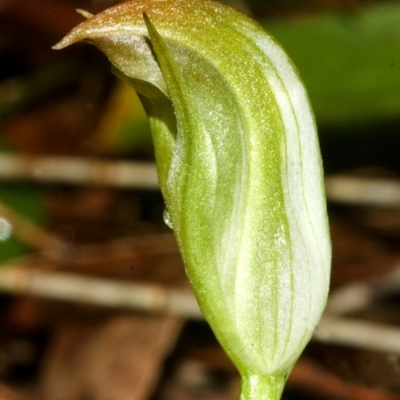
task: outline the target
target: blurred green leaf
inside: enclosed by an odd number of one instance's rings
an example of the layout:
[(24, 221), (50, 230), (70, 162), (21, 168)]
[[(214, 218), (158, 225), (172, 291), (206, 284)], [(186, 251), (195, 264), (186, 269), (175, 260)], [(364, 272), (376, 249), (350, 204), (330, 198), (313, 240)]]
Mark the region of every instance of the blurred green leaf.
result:
[(284, 46), (298, 68), (308, 90), (318, 123), (322, 125), (345, 125), (400, 118), (400, 3), (382, 3), (354, 13), (342, 13), (326, 14), (279, 22), (266, 22), (262, 25)]
[[(42, 202), (40, 194), (37, 188), (27, 185), (4, 183), (0, 183), (0, 202), (2, 202), (31, 221), (38, 223), (42, 223), (44, 219)], [(28, 252), (29, 248), (17, 238), (13, 234), (11, 225), (11, 236), (3, 235), (1, 232), (4, 232), (4, 224), (7, 224), (7, 219), (0, 215), (0, 262), (5, 262), (22, 255)]]
[[(35, 223), (42, 224), (44, 220), (44, 210), (41, 192), (39, 188), (32, 185), (21, 183), (0, 182), (0, 202), (4, 204), (20, 215)], [(20, 241), (13, 233), (13, 228), (8, 219), (0, 213), (0, 264), (22, 255), (29, 251), (28, 246)], [(8, 147), (4, 142), (0, 142), (0, 152), (9, 151)], [(8, 236), (8, 228), (10, 229)]]
[(99, 144), (100, 149), (109, 152), (121, 154), (122, 153), (133, 152), (138, 153), (153, 154), (154, 151), (151, 136), (149, 122), (138, 97), (135, 91), (125, 83), (118, 82), (104, 112), (99, 124), (98, 132)]
[(81, 65), (77, 62), (71, 61), (42, 69), (23, 77), (14, 77), (0, 82), (0, 116), (4, 118), (35, 104), (39, 101), (71, 85), (78, 78)]

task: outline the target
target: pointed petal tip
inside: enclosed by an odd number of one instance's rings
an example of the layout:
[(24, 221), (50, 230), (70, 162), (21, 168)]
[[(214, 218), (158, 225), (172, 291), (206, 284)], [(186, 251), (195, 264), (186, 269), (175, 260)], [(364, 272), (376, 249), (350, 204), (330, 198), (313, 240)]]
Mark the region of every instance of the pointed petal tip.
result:
[(82, 25), (86, 23), (86, 20), (79, 25), (74, 28), (64, 37), (57, 43), (53, 46), (52, 47), (53, 50), (58, 50), (63, 49), (77, 42), (84, 40), (88, 36), (85, 32), (84, 28), (82, 28)]
[(63, 39), (59, 42), (51, 47), (54, 50), (60, 50), (68, 46), (69, 43), (65, 43), (65, 38)]
[[(75, 42), (81, 40), (76, 37), (76, 32), (78, 31), (78, 27), (83, 24), (82, 23), (81, 24), (72, 29), (72, 31), (68, 34), (65, 37), (52, 47), (53, 50), (59, 50), (64, 48), (67, 47)], [(81, 9), (77, 9), (76, 12), (81, 15), (88, 20), (92, 18), (93, 14)]]
[(58, 50), (63, 49), (76, 42), (80, 40), (80, 38), (78, 38), (72, 32), (68, 34), (52, 47), (53, 50)]

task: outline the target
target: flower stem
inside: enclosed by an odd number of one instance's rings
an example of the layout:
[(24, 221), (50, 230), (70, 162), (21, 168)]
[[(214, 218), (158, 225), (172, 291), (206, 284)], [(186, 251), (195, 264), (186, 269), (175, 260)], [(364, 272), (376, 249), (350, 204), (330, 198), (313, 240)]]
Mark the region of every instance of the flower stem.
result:
[(255, 375), (251, 375), (249, 376), (242, 376), (242, 382), (240, 400), (280, 400), (281, 396), (286, 380), (286, 376), (284, 375), (273, 376)]

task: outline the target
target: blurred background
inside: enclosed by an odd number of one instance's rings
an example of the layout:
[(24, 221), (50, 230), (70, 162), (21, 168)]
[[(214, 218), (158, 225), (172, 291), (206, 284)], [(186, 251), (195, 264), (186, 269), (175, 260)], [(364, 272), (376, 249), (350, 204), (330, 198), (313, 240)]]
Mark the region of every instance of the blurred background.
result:
[[(197, 311), (171, 231), (163, 220), (164, 202), (157, 188), (152, 145), (147, 122), (135, 93), (115, 78), (105, 57), (89, 44), (78, 44), (57, 53), (50, 48), (84, 18), (75, 11), (78, 7), (94, 14), (118, 2), (114, 0), (0, 0), (0, 400), (236, 400), (239, 392), (239, 376)], [(297, 66), (308, 89), (317, 120), (326, 175), (326, 185), (333, 246), (332, 287), (328, 307), (314, 337), (290, 376), (283, 400), (400, 400), (400, 2), (375, 0), (233, 0), (228, 3), (257, 19), (285, 48)]]

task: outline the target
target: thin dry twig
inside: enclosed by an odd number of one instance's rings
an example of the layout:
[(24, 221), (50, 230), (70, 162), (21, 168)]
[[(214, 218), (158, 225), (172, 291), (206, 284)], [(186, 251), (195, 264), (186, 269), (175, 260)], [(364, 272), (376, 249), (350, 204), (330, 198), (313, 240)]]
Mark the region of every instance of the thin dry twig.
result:
[[(103, 185), (124, 188), (137, 188), (159, 190), (155, 163), (148, 162), (116, 161), (97, 160), (81, 157), (59, 157), (41, 156), (31, 157), (18, 155), (0, 154), (0, 179), (7, 180), (32, 180), (40, 182), (59, 183), (79, 185)], [(377, 179), (353, 177), (342, 175), (336, 175), (325, 178), (326, 191), (328, 199), (332, 201), (349, 204), (400, 207), (400, 182), (388, 179)]]
[(325, 311), (330, 314), (340, 315), (361, 311), (369, 306), (374, 301), (382, 297), (399, 292), (400, 290), (400, 263), (388, 273), (377, 279), (365, 282), (358, 282), (343, 286), (331, 293), (328, 302), (327, 306)]
[(33, 157), (2, 154), (0, 157), (0, 179), (13, 181), (18, 180), (34, 180), (40, 182), (59, 183), (81, 185), (104, 185), (125, 188), (158, 189), (158, 184), (155, 164), (147, 162), (108, 161), (102, 160), (91, 160), (87, 158), (77, 157)]
[[(165, 313), (185, 318), (201, 319), (202, 315), (193, 294), (187, 291), (166, 288), (158, 285), (122, 282), (114, 280), (83, 276), (76, 274), (31, 269), (23, 266), (9, 266), (0, 268), (0, 290), (16, 294), (32, 295), (73, 302), (83, 302), (105, 307), (118, 308), (136, 310), (152, 313)], [(358, 320), (325, 315), (322, 319), (315, 332), (314, 339), (324, 342), (387, 352), (400, 353), (400, 328)]]
[(379, 179), (352, 177), (346, 176), (336, 175), (325, 178), (325, 183), (327, 196), (329, 200), (342, 203), (373, 206), (396, 207), (400, 207), (400, 182), (390, 179)]
[(201, 318), (201, 314), (196, 301), (193, 295), (189, 291), (165, 288), (159, 285), (128, 282), (94, 277), (88, 277), (76, 274), (33, 269), (18, 265), (16, 266), (3, 266), (0, 270), (0, 290), (16, 294), (32, 295), (71, 302), (82, 302), (104, 307), (130, 309), (154, 313), (165, 313), (187, 318)]
[(325, 315), (321, 320), (314, 334), (314, 339), (323, 342), (373, 350), (400, 354), (400, 328), (369, 322), (346, 318), (337, 317)]
[(400, 400), (399, 396), (387, 392), (382, 388), (370, 388), (342, 378), (322, 365), (302, 356), (295, 366), (288, 379), (288, 387), (298, 390), (307, 395), (307, 397), (329, 400), (385, 400)]

